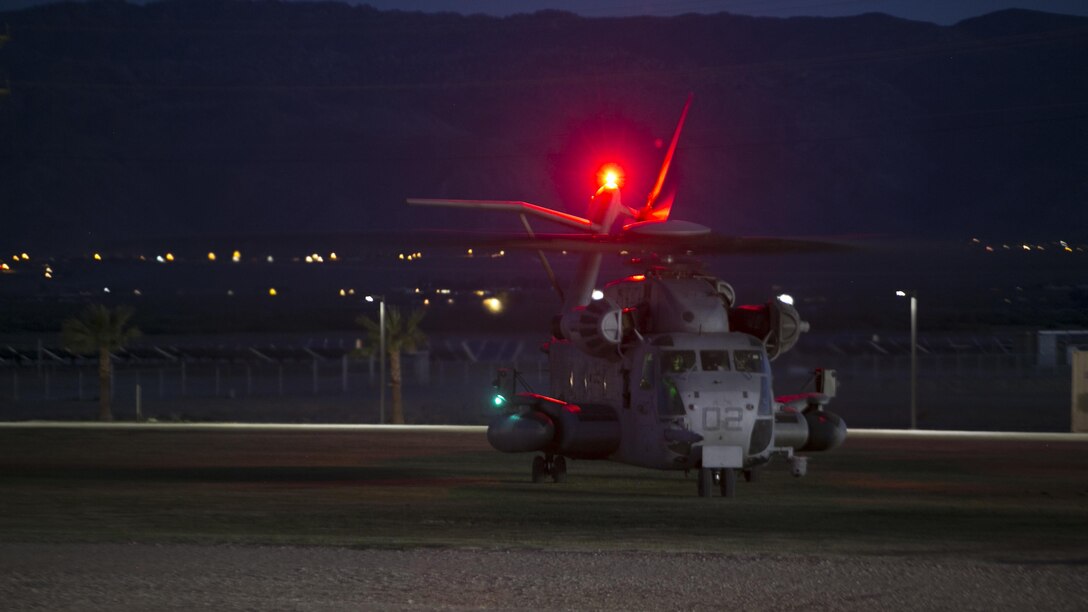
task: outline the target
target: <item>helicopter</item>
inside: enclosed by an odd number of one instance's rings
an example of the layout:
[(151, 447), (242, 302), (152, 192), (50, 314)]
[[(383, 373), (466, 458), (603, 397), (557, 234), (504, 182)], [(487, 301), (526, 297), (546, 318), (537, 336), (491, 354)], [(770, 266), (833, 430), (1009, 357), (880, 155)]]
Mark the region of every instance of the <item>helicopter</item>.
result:
[[(750, 482), (771, 459), (785, 458), (794, 477), (807, 474), (807, 452), (828, 451), (842, 444), (848, 432), (844, 420), (825, 408), (838, 390), (834, 369), (813, 370), (814, 391), (779, 397), (773, 396), (771, 361), (791, 349), (809, 326), (789, 302), (778, 297), (758, 305), (739, 305), (730, 284), (704, 271), (691, 252), (761, 252), (812, 246), (799, 241), (752, 238), (716, 238), (705, 225), (669, 218), (673, 201), (658, 202), (693, 98), (689, 96), (680, 116), (655, 183), (644, 205), (634, 209), (621, 203), (619, 167), (604, 166), (586, 218), (522, 201), (407, 199), (407, 204), (501, 211), (518, 215), (527, 234), (517, 245), (537, 251), (549, 280), (564, 303), (552, 324), (552, 336), (541, 348), (548, 354), (550, 394), (533, 393), (516, 370), (500, 369), (494, 382), (497, 414), (488, 424), (487, 437), (492, 448), (507, 453), (534, 453), (530, 475), (533, 482), (566, 480), (568, 460), (607, 460), (659, 470), (698, 470), (698, 496), (735, 497), (738, 472)], [(595, 291), (604, 253), (630, 254), (637, 251), (650, 255), (631, 259), (641, 272), (613, 281)], [(545, 249), (581, 252), (576, 274), (564, 292), (545, 256)], [(578, 230), (577, 234), (537, 234), (528, 223), (531, 216)], [(621, 216), (631, 221), (618, 225)]]

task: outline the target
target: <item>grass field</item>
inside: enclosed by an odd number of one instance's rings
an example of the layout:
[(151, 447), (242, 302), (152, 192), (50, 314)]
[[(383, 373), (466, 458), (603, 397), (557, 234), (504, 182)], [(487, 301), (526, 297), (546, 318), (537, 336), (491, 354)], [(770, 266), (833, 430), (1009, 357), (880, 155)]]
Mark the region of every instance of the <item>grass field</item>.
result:
[(529, 484), (529, 455), (504, 455), (490, 450), (481, 431), (450, 432), (414, 429), (193, 430), (161, 426), (153, 428), (0, 428), (0, 540), (11, 542), (99, 542), (292, 544), (380, 548), (439, 547), (493, 549), (697, 551), (735, 553), (928, 555), (1073, 563), (1088, 563), (1088, 440), (1038, 441), (961, 436), (853, 435), (840, 450), (811, 458), (807, 478), (794, 479), (783, 464), (773, 464), (753, 483), (741, 483), (735, 500), (697, 498), (695, 474), (658, 472), (603, 462), (572, 462), (568, 483)]

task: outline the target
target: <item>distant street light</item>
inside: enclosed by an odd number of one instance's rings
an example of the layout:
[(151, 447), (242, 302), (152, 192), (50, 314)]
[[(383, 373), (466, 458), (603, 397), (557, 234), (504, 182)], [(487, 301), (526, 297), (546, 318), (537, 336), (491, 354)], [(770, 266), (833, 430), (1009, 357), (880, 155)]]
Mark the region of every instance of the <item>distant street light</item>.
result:
[(910, 401), (910, 429), (917, 429), (917, 308), (917, 295), (915, 290), (904, 291), (899, 289), (895, 294), (900, 297), (910, 297), (911, 337), (911, 378)]
[(385, 299), (385, 295), (368, 295), (364, 297), (367, 302), (372, 303), (377, 300), (379, 302), (380, 352), (379, 358), (380, 368), (380, 417), (379, 424), (385, 424), (385, 346), (386, 342)]

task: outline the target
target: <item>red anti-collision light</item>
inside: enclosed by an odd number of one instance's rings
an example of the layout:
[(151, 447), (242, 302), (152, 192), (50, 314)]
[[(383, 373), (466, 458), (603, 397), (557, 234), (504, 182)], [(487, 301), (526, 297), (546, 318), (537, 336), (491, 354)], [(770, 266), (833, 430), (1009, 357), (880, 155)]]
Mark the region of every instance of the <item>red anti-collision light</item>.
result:
[(623, 170), (619, 165), (612, 163), (602, 166), (598, 173), (598, 181), (601, 186), (613, 189), (617, 188), (621, 186), (624, 178)]

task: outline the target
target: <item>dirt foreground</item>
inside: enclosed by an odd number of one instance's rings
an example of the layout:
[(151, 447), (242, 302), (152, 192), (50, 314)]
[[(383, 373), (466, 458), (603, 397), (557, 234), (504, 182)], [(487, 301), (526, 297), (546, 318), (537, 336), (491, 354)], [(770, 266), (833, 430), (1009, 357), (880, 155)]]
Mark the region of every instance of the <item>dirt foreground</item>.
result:
[(599, 462), (573, 462), (568, 483), (529, 484), (528, 457), (490, 452), (480, 428), (71, 426), (0, 426), (0, 601), (7, 610), (361, 609), (831, 609), (1084, 610), (1088, 602), (1088, 437), (1053, 434), (1037, 436), (856, 431), (840, 450), (811, 458), (808, 477), (795, 480), (782, 465), (768, 467), (754, 483), (742, 483), (735, 499), (697, 498), (694, 478)]
[(951, 559), (878, 557), (865, 558), (603, 552), (416, 550), (392, 551), (302, 547), (262, 547), (125, 544), (8, 544), (0, 546), (0, 596), (9, 610), (378, 610), (487, 609), (584, 610), (717, 609), (955, 610), (1083, 610), (1088, 598), (1088, 582), (1084, 565), (1035, 565), (956, 561)]

